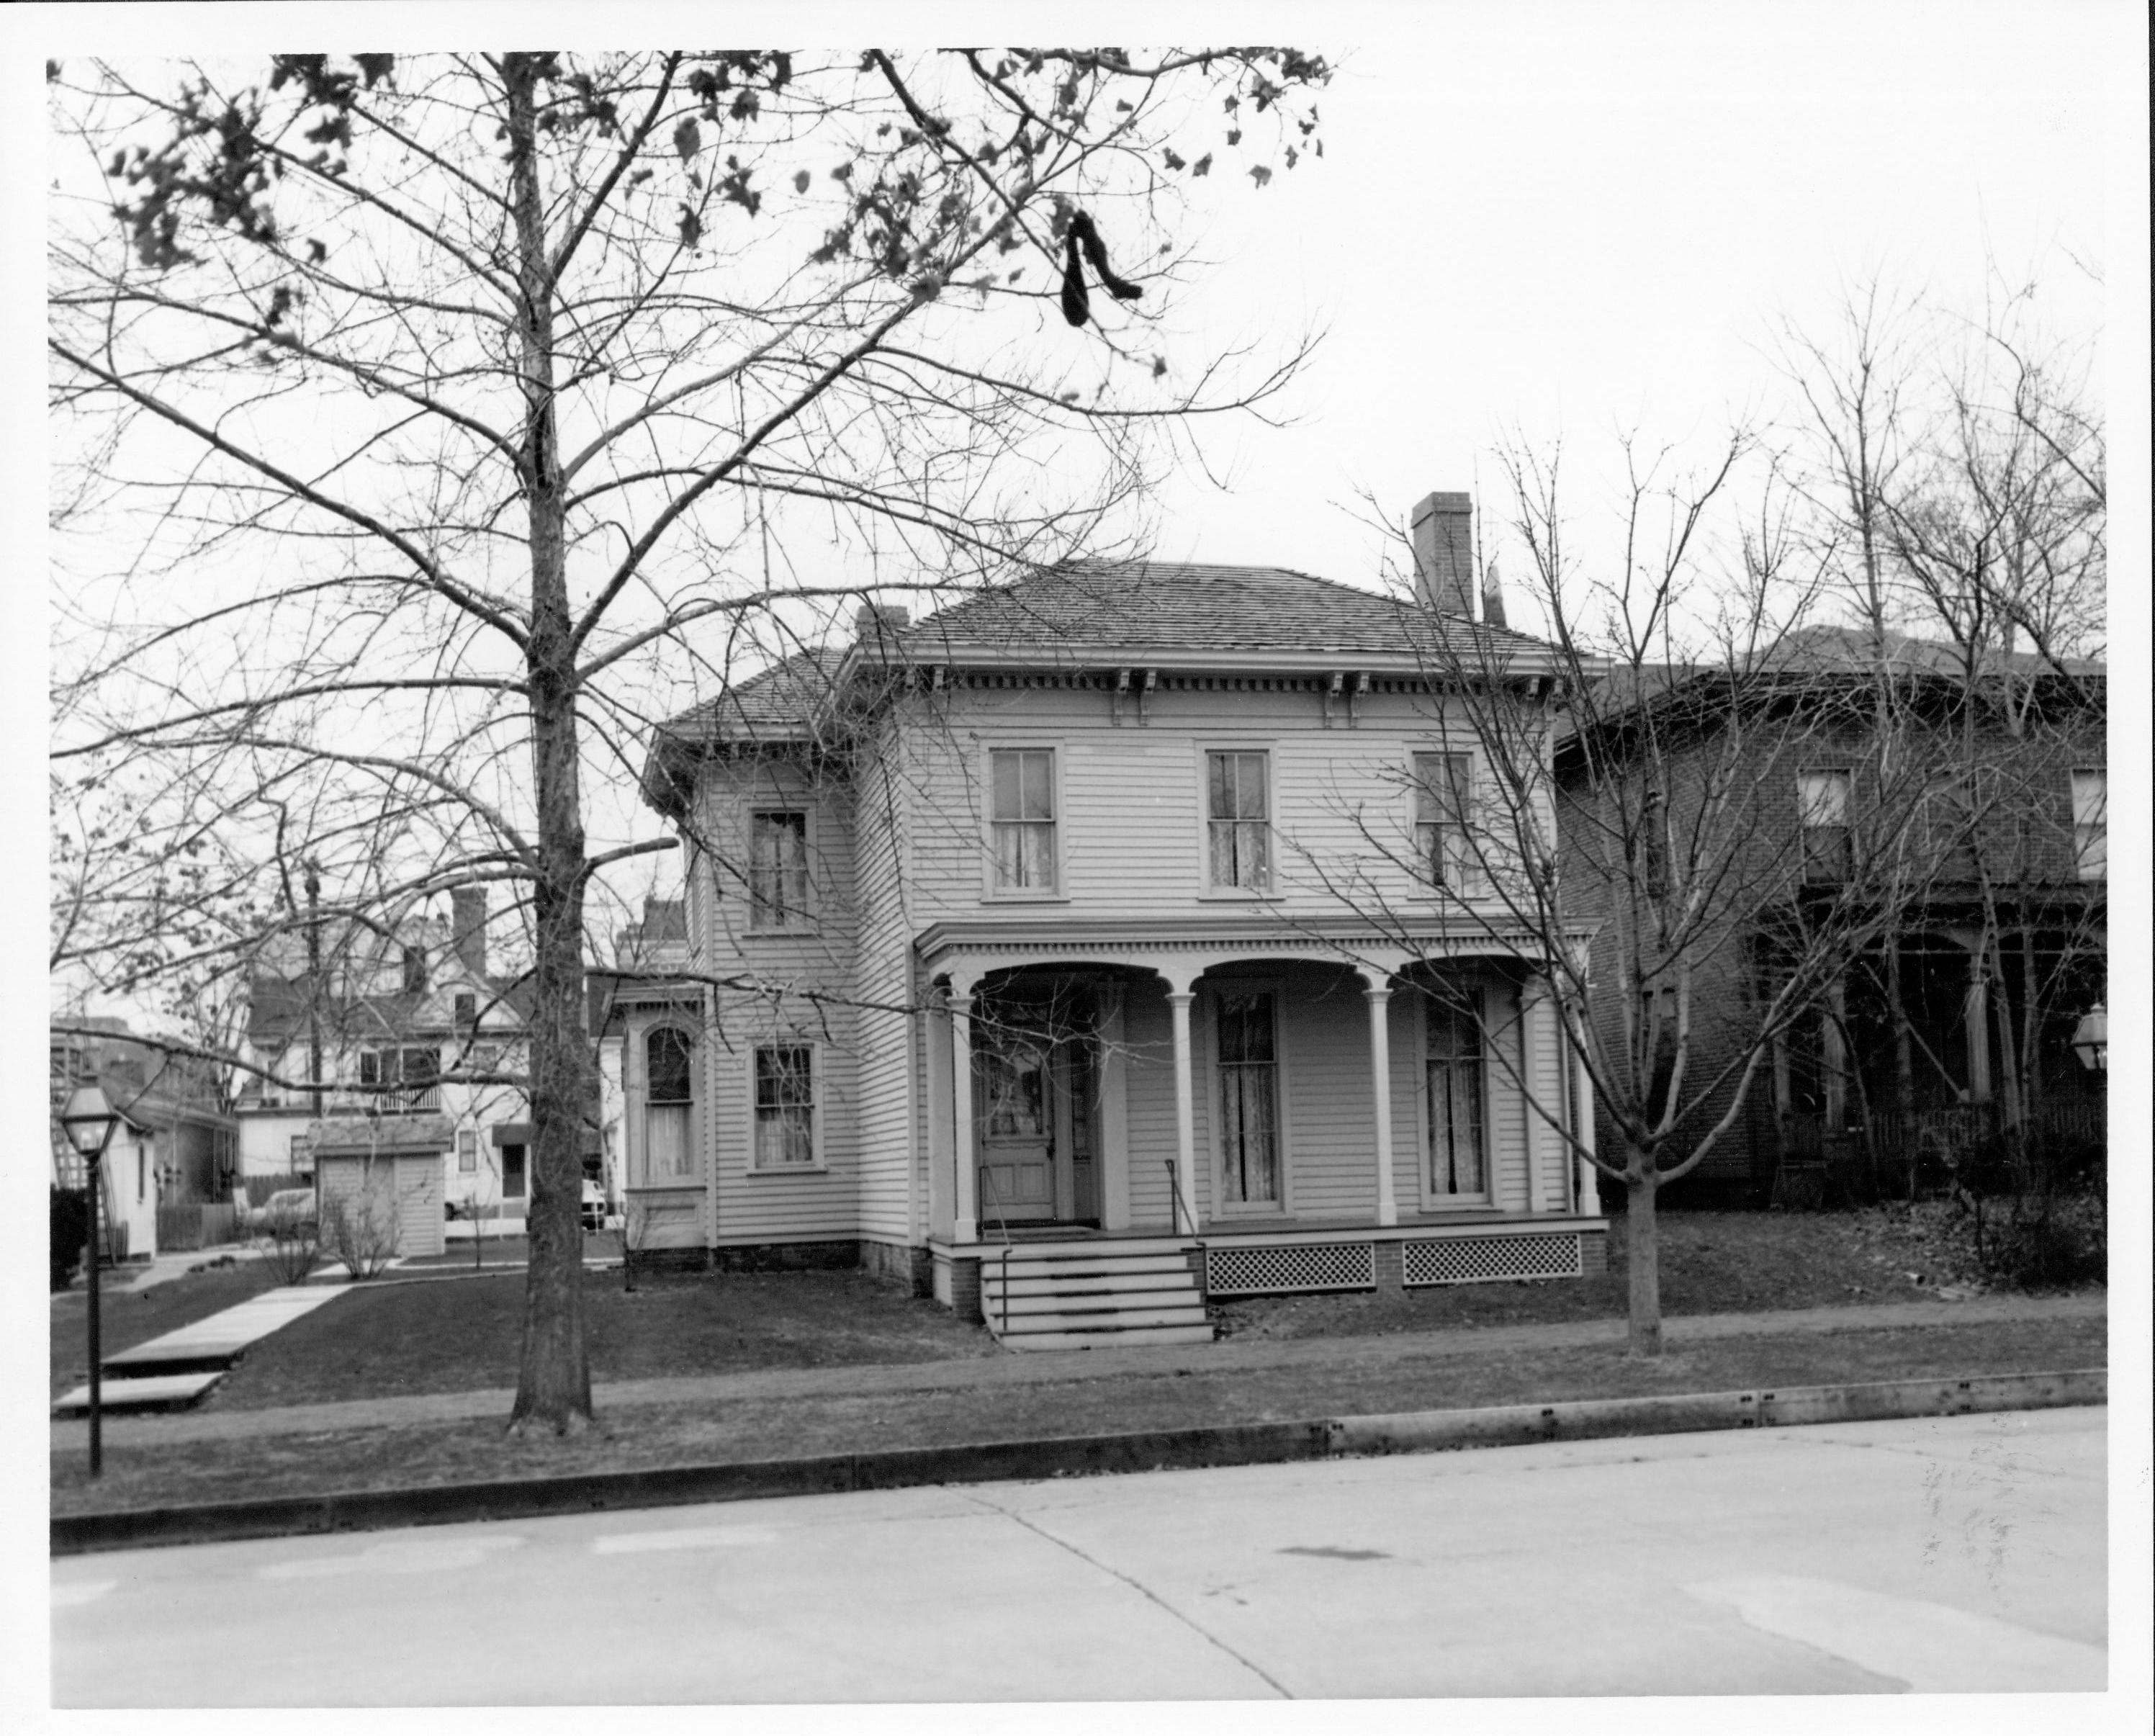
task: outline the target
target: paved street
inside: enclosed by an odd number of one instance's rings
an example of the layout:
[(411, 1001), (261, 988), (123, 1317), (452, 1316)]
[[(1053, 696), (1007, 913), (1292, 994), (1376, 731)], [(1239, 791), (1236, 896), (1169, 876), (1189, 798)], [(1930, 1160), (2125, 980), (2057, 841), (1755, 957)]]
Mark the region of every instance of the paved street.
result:
[[(2105, 1411), (2065, 1410), (1038, 1483), (924, 1489), (69, 1558), (52, 1565), (54, 1698), (59, 1706), (689, 1703), (2049, 1690), (2101, 1688), (2106, 1671)], [(576, 1646), (538, 1643), (569, 1614)]]

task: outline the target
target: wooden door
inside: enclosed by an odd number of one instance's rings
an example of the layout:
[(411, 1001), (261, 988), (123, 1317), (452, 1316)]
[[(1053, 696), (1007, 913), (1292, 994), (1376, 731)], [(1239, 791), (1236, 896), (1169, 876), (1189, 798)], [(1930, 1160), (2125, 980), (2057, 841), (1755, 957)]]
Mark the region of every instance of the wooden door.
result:
[(1052, 1046), (1043, 1034), (1006, 1028), (984, 1033), (975, 1057), (977, 1149), (980, 1175), (978, 1211), (984, 1236), (1000, 1221), (1014, 1223), (1052, 1220), (1057, 1215), (1055, 1072)]

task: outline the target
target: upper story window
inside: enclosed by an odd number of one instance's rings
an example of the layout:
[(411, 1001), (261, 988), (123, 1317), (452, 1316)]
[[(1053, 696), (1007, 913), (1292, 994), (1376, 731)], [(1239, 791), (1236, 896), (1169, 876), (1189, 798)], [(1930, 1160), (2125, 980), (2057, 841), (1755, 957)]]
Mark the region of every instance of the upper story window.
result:
[(994, 889), (1000, 893), (1025, 892), (1051, 893), (1057, 889), (1057, 815), (1053, 750), (1041, 748), (990, 750), (990, 821)]
[(751, 927), (760, 929), (786, 929), (804, 926), (808, 921), (807, 815), (798, 810), (758, 810), (751, 817), (750, 886)]
[(460, 1032), (468, 1032), (475, 1028), (477, 1022), (477, 998), (475, 993), (460, 992), (453, 996), (453, 1016), (455, 1028)]
[(2106, 879), (2106, 771), (2099, 769), (2077, 769), (2071, 773), (2075, 857), (2078, 877), (2086, 881)]
[(1839, 883), (1849, 879), (1852, 870), (1852, 844), (1849, 823), (1850, 775), (1845, 768), (1806, 771), (1799, 777), (1798, 801), (1804, 879), (1815, 883)]
[(439, 1050), (430, 1047), (411, 1047), (362, 1051), (358, 1057), (360, 1085), (369, 1088), (371, 1104), (386, 1113), (434, 1109), (438, 1099), (436, 1088), (440, 1072)]
[(1472, 792), (1472, 760), (1466, 752), (1417, 753), (1413, 757), (1415, 807), (1415, 845), (1418, 869), (1429, 885), (1458, 894), (1468, 890), (1473, 865), (1468, 827)]
[(649, 1185), (663, 1185), (694, 1178), (697, 1171), (693, 1126), (694, 1044), (686, 1032), (670, 1026), (652, 1030), (644, 1039), (645, 1082), (643, 1182)]
[(1216, 750), (1206, 753), (1206, 804), (1209, 886), (1214, 890), (1268, 891), (1271, 886), (1269, 754), (1263, 750)]
[(424, 993), (427, 986), (427, 975), (425, 955), (422, 948), (407, 945), (402, 949), (402, 975), (403, 991), (409, 994)]

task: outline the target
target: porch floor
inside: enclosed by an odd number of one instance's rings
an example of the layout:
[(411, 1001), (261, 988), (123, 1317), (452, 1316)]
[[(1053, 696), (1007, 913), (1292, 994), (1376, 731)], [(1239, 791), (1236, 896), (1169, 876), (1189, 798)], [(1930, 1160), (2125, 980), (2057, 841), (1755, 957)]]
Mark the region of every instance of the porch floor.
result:
[[(1607, 1220), (1598, 1214), (1519, 1214), (1486, 1211), (1401, 1213), (1395, 1225), (1380, 1226), (1364, 1218), (1300, 1216), (1211, 1221), (1193, 1232), (1163, 1221), (1138, 1224), (1111, 1231), (1090, 1223), (1031, 1222), (1008, 1226), (1007, 1240), (1012, 1245), (1065, 1242), (1169, 1242), (1216, 1244), (1228, 1240), (1387, 1240), (1430, 1230), (1518, 1233), (1606, 1226)], [(962, 1254), (1001, 1248), (1006, 1240), (1001, 1226), (984, 1225), (976, 1241), (961, 1243), (932, 1236), (929, 1245), (939, 1251)]]

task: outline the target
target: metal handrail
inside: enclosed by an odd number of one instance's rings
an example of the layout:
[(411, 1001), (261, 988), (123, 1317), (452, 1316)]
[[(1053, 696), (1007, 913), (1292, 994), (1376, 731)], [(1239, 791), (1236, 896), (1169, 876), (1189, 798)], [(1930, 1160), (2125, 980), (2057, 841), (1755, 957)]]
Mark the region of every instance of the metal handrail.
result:
[(1008, 1261), (1012, 1251), (1011, 1238), (991, 1169), (983, 1166), (979, 1169), (980, 1178), (986, 1183), (1004, 1244), (1001, 1257), (1001, 1274), (1002, 1278), (1001, 1313), (1001, 1329), (1006, 1333), (1008, 1322)]

